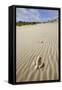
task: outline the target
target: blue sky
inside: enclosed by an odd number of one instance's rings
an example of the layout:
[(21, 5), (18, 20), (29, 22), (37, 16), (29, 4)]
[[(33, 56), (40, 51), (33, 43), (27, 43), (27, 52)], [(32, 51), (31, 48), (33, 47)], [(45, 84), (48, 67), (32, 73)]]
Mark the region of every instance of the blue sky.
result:
[(53, 10), (39, 9), (31, 9), (27, 8), (29, 9), (25, 8), (16, 8), (16, 22), (20, 21), (33, 22), (41, 22), (54, 19), (57, 18), (58, 18), (58, 11), (57, 10)]

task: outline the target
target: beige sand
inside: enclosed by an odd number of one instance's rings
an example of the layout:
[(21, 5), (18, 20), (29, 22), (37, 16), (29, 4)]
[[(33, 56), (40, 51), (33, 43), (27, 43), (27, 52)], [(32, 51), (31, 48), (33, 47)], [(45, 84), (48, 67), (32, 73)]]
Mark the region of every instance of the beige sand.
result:
[[(57, 75), (59, 74), (58, 67), (58, 56), (59, 58), (58, 53), (58, 23), (56, 22), (51, 23), (49, 22), (50, 23), (40, 24), (32, 25), (28, 25), (24, 26), (16, 27), (16, 82), (31, 81), (36, 81), (51, 80), (58, 80), (59, 76)], [(41, 64), (44, 63), (44, 64), (41, 68), (37, 69), (35, 63), (39, 55), (40, 58), (41, 56)]]

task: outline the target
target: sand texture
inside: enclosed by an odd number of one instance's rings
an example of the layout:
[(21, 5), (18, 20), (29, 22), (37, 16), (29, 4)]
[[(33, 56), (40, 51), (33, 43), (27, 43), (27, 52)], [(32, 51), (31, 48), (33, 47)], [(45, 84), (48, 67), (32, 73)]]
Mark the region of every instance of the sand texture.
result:
[[(20, 27), (16, 26), (16, 82), (34, 81), (38, 81), (51, 80), (58, 80), (59, 76), (59, 72), (58, 69), (59, 65), (58, 64), (58, 59), (59, 55), (58, 52), (58, 25), (57, 21), (52, 23), (48, 22), (50, 23), (40, 24), (32, 25), (18, 26)], [(37, 60), (39, 59), (39, 61), (37, 64)]]

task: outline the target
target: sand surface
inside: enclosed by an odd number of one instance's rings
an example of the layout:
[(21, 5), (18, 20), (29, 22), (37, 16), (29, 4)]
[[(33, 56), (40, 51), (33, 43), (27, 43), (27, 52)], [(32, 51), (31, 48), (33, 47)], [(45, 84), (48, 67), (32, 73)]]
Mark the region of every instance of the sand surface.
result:
[[(18, 27), (17, 25), (16, 30), (16, 82), (35, 81), (51, 80), (58, 80), (59, 76), (58, 73), (59, 75), (58, 66), (58, 56), (59, 58), (58, 51), (58, 23), (56, 22), (54, 22), (52, 23), (39, 24), (33, 25), (27, 25)], [(42, 57), (41, 58), (41, 62), (40, 64), (44, 63), (43, 67), (42, 67), (38, 69), (34, 68), (37, 66), (34, 64), (36, 61), (38, 56)]]

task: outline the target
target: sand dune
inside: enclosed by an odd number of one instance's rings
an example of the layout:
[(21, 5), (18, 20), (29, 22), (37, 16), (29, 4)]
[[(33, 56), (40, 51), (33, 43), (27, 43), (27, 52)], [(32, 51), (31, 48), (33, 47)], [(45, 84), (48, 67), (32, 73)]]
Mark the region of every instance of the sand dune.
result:
[[(58, 53), (58, 23), (56, 22), (52, 22), (54, 23), (37, 24), (35, 25), (29, 25), (18, 27), (16, 27), (16, 82), (35, 81), (51, 80), (58, 80), (59, 76), (58, 75), (59, 71), (58, 70), (58, 56), (59, 58)], [(44, 66), (38, 69), (35, 68), (36, 64), (35, 66), (36, 59), (37, 61), (38, 56), (41, 57), (41, 64), (44, 63)]]

